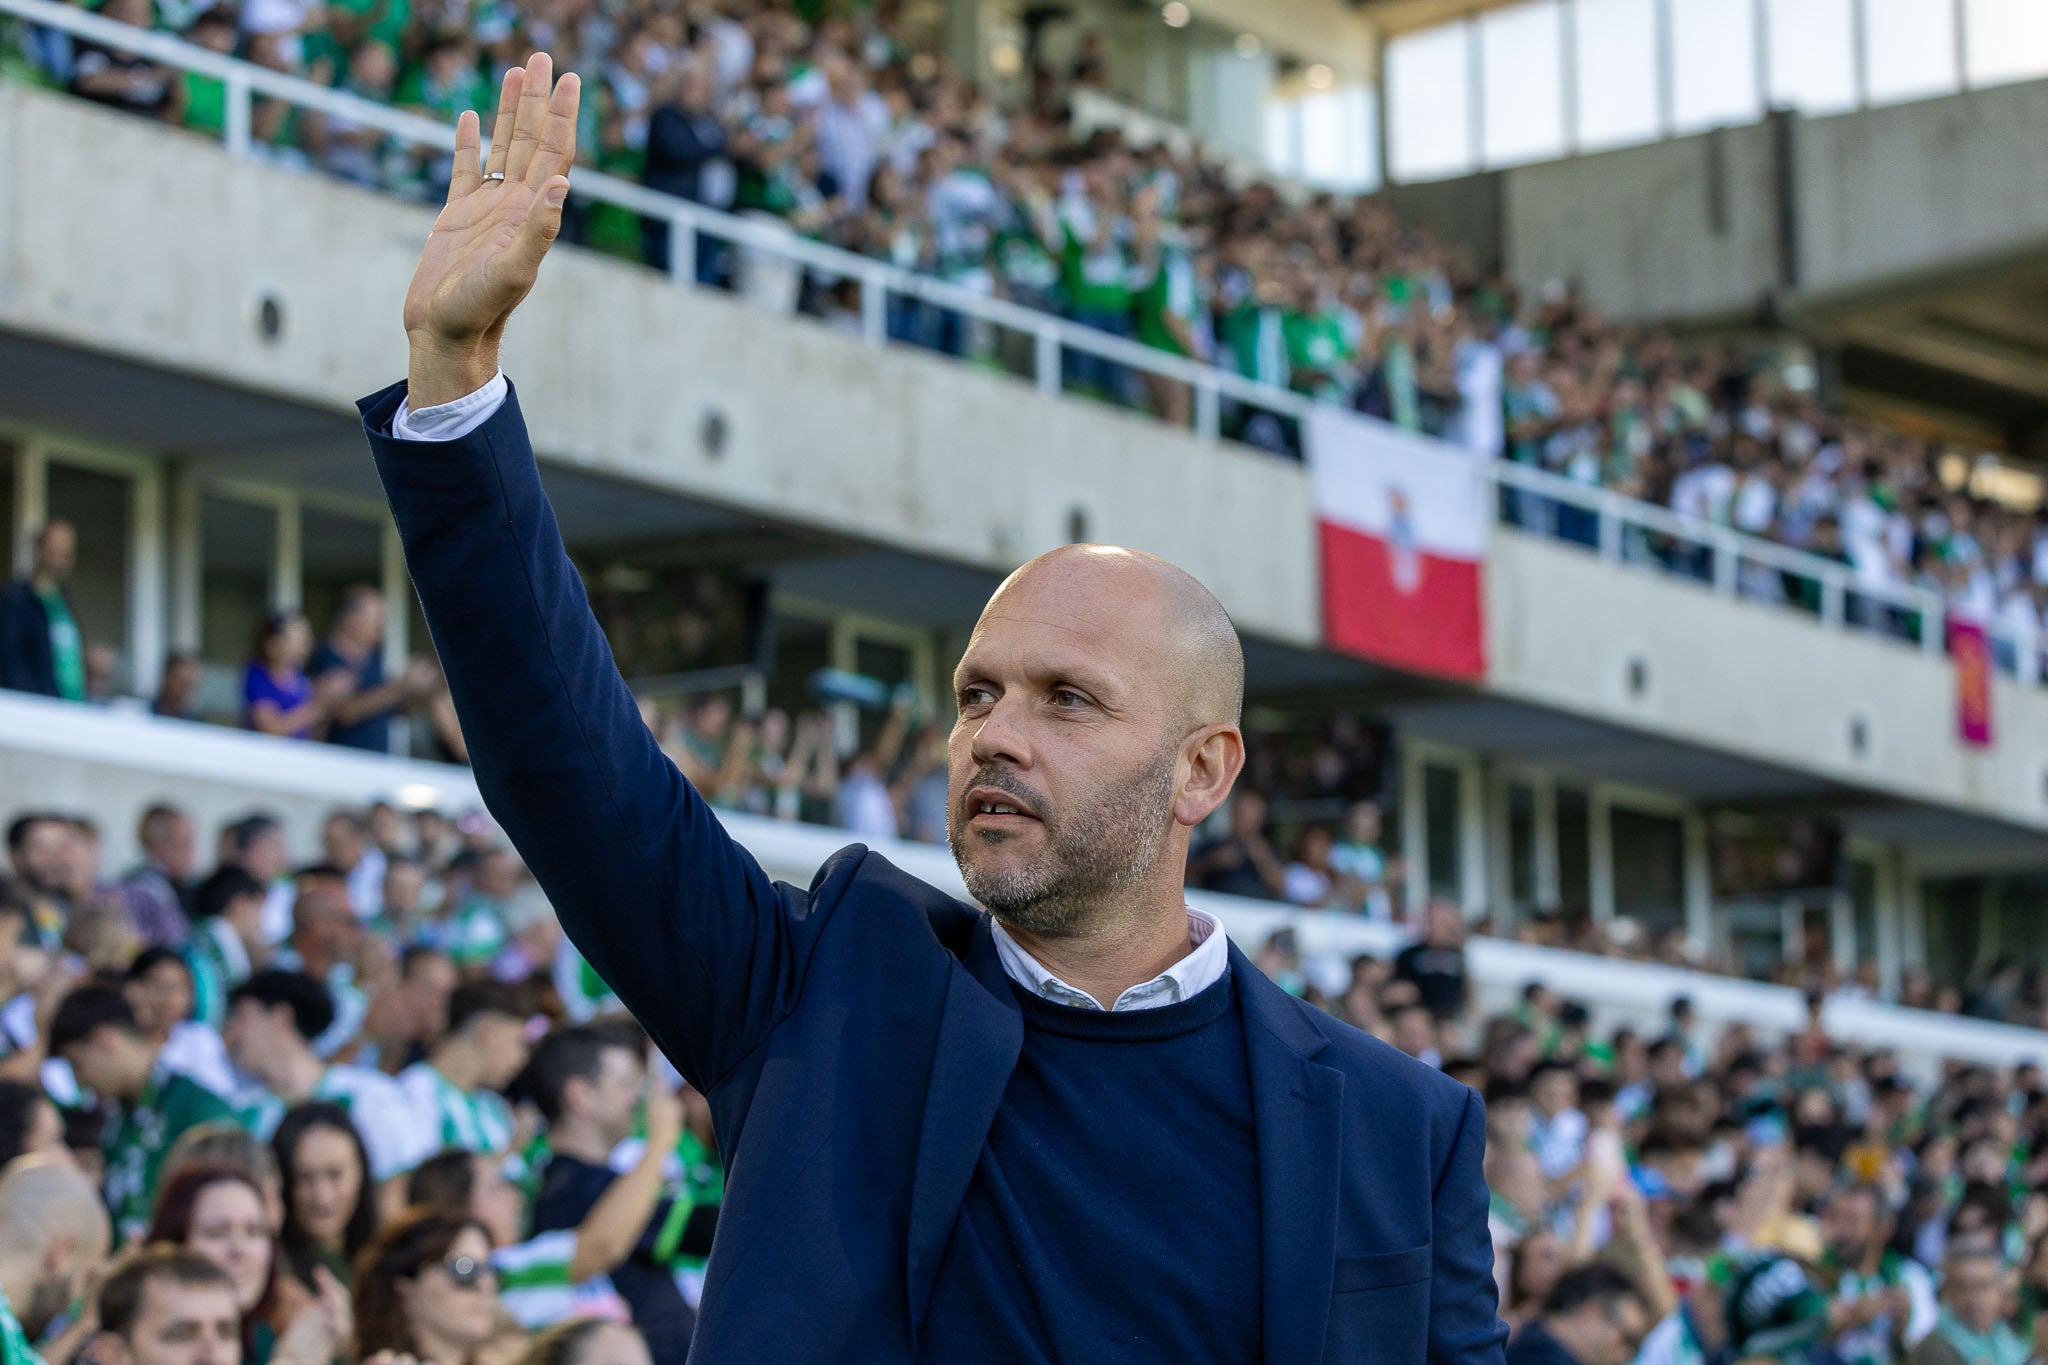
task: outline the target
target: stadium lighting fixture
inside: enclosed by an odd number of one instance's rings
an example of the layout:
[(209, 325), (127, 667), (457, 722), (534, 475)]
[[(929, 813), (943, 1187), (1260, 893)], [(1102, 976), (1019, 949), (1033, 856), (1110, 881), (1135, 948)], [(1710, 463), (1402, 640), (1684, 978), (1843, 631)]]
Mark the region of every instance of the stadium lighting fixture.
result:
[(1236, 40), (1235, 47), (1239, 55), (1246, 58), (1253, 58), (1258, 56), (1264, 48), (1261, 41), (1255, 34), (1247, 33), (1241, 33)]
[(398, 786), (393, 793), (394, 803), (411, 810), (431, 809), (442, 801), (444, 793), (438, 788), (428, 783), (405, 783)]
[(1318, 91), (1328, 91), (1334, 84), (1334, 73), (1331, 67), (1321, 62), (1309, 66), (1305, 73), (1305, 82), (1310, 89)]
[(1162, 19), (1170, 28), (1185, 28), (1191, 21), (1191, 11), (1189, 6), (1181, 0), (1170, 0), (1162, 9)]

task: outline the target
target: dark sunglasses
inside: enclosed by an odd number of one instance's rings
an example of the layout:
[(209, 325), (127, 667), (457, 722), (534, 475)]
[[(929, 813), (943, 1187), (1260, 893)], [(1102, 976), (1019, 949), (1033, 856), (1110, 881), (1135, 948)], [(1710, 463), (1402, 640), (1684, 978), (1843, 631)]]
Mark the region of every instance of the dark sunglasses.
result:
[(488, 1262), (464, 1255), (444, 1262), (442, 1268), (452, 1284), (459, 1289), (470, 1289), (479, 1287), (487, 1281), (495, 1282), (496, 1277), (495, 1268)]

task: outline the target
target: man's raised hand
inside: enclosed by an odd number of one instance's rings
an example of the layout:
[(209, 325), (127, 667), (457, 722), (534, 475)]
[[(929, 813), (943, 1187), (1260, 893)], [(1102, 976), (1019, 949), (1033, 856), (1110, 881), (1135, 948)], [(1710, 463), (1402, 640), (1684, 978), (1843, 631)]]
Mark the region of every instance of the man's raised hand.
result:
[(535, 52), (524, 68), (505, 73), (487, 167), (479, 171), (480, 126), (477, 114), (466, 112), (459, 119), (447, 202), (434, 224), (404, 302), (404, 323), (410, 347), (409, 403), (414, 410), (451, 401), (484, 385), (496, 371), (498, 344), (508, 317), (534, 285), (543, 256), (558, 233), (575, 149), (580, 84), (574, 72), (554, 80), (550, 55)]

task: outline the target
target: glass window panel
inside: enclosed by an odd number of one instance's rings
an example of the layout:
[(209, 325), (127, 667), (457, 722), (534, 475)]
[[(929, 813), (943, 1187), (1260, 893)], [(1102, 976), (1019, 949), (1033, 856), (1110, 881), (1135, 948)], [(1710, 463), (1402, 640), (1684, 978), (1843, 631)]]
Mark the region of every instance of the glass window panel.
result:
[(1431, 764), (1424, 768), (1424, 798), (1427, 840), (1427, 885), (1431, 896), (1458, 899), (1461, 893), (1462, 842), (1459, 815), (1459, 776), (1456, 770)]
[(1266, 110), (1265, 147), (1267, 164), (1276, 174), (1294, 176), (1299, 174), (1301, 163), (1299, 128), (1301, 114), (1299, 100), (1277, 99), (1268, 104)]
[(1866, 958), (1875, 959), (1878, 953), (1877, 893), (1877, 869), (1873, 863), (1859, 859), (1851, 863), (1851, 890), (1854, 930), (1853, 954), (1859, 961)]
[(65, 591), (88, 652), (109, 647), (116, 653), (113, 682), (117, 689), (131, 688), (128, 651), (129, 595), (132, 523), (132, 482), (125, 476), (63, 463), (54, 455), (47, 468), (47, 504), (49, 518), (71, 521), (77, 532), (77, 563)]
[(1363, 190), (1373, 186), (1376, 133), (1373, 122), (1374, 103), (1370, 86), (1352, 85), (1335, 90), (1304, 95), (1298, 102), (1301, 133), (1299, 175), (1319, 185), (1338, 190)]
[(1672, 102), (1675, 131), (1684, 134), (1717, 126), (1754, 121), (1761, 116), (1761, 107), (1756, 82), (1756, 30), (1754, 6), (1729, 0), (1668, 0), (1672, 26), (1673, 79)]
[(1541, 0), (1486, 13), (1476, 23), (1485, 86), (1483, 152), (1487, 166), (1518, 164), (1562, 155), (1566, 149), (1563, 107), (1562, 25), (1558, 0)]
[(1840, 112), (1856, 106), (1853, 0), (1768, 0), (1766, 41), (1769, 64), (1769, 102), (1772, 107), (1789, 107), (1812, 113)]
[(1509, 878), (1508, 894), (1513, 909), (1519, 913), (1533, 906), (1536, 900), (1536, 850), (1535, 799), (1533, 791), (1524, 783), (1510, 783), (1507, 790), (1507, 830), (1509, 850), (1508, 866)]
[(1887, 103), (1953, 92), (1957, 83), (1955, 0), (1864, 0), (1863, 13), (1867, 98), (1871, 103)]
[(302, 602), (317, 639), (322, 638), (330, 628), (342, 594), (351, 586), (381, 587), (382, 559), (382, 524), (375, 520), (306, 506), (301, 510)]
[(1473, 170), (1469, 55), (1470, 25), (1461, 23), (1442, 26), (1397, 38), (1388, 44), (1386, 79), (1391, 141), (1389, 175), (1400, 181), (1450, 177)]
[(1560, 786), (1555, 793), (1558, 851), (1560, 908), (1568, 912), (1584, 913), (1590, 908), (1590, 817), (1588, 796), (1584, 790)]
[(1575, 0), (1573, 39), (1576, 92), (1576, 146), (1581, 150), (1594, 150), (1653, 140), (1660, 134), (1660, 109), (1658, 91), (1657, 23), (1654, 0)]
[(0, 437), (0, 557), (0, 569), (10, 578), (28, 571), (31, 553), (27, 546), (16, 542), (16, 510), (14, 501), (18, 447)]
[(239, 716), (242, 670), (251, 657), (257, 632), (273, 603), (273, 575), (277, 541), (277, 511), (273, 506), (202, 494), (200, 501), (200, 649), (203, 671), (200, 705), (205, 717), (234, 724)]
[(1618, 806), (1611, 811), (1611, 821), (1616, 914), (1635, 919), (1652, 939), (1684, 923), (1683, 886), (1683, 838), (1680, 820)]
[(1972, 86), (2022, 80), (2048, 73), (2048, 5), (2039, 0), (1964, 0), (1965, 75)]

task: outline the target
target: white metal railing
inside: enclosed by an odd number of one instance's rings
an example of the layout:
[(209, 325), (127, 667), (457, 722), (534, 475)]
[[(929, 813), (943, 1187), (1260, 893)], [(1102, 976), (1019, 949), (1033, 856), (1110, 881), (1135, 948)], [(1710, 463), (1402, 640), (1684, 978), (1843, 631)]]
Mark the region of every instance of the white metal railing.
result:
[[(603, 173), (579, 168), (574, 177), (577, 197), (614, 205), (670, 225), (672, 278), (686, 285), (694, 283), (700, 234), (831, 277), (856, 279), (860, 286), (862, 338), (873, 346), (886, 344), (891, 299), (917, 300), (1033, 339), (1033, 379), (1041, 393), (1061, 392), (1063, 358), (1069, 350), (1186, 385), (1193, 392), (1193, 433), (1206, 443), (1220, 440), (1224, 399), (1299, 421), (1310, 413), (1312, 401), (1299, 394), (1069, 322), (1065, 319), (801, 237), (785, 227), (710, 209)], [(1643, 501), (1503, 460), (1480, 465), (1483, 476), (1539, 509), (1561, 505), (1592, 516), (1592, 548), (1616, 563), (1662, 562), (1657, 554), (1641, 552), (1653, 540), (1692, 547), (1706, 582), (1720, 593), (1768, 600), (1772, 594), (1755, 569), (1815, 583), (1823, 625), (1899, 635), (1888, 612), (1917, 621), (1918, 645), (1929, 653), (1943, 650), (1947, 608), (1938, 594), (1921, 589), (1859, 583), (1848, 566), (1731, 529), (1684, 517)], [(453, 127), (220, 54), (163, 34), (143, 31), (57, 0), (0, 0), (0, 13), (220, 80), (226, 87), (225, 147), (231, 156), (251, 156), (254, 101), (271, 98), (384, 132), (408, 146), (453, 152)], [(2029, 683), (2039, 681), (2041, 641), (2002, 636), (2000, 666)]]

